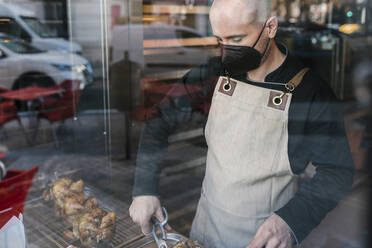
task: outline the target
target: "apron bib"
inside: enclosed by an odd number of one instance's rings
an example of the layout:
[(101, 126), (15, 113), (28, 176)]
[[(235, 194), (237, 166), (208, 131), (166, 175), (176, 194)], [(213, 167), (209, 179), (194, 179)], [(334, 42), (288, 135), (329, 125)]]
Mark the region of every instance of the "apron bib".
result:
[[(285, 205), (295, 195), (297, 183), (296, 176), (292, 173), (288, 155), (288, 112), (292, 97), (292, 93), (282, 94), (283, 92), (252, 85), (231, 79), (229, 90), (225, 90), (228, 81), (227, 77), (220, 77), (214, 90), (211, 107), (205, 129), (205, 136), (208, 147), (206, 166), (206, 171), (196, 215), (193, 221), (190, 235), (191, 239), (196, 240), (206, 248), (242, 248), (249, 244), (263, 222), (277, 210)], [(292, 79), (298, 80), (297, 86), (308, 69), (302, 71)], [(281, 95), (281, 101), (276, 100)]]

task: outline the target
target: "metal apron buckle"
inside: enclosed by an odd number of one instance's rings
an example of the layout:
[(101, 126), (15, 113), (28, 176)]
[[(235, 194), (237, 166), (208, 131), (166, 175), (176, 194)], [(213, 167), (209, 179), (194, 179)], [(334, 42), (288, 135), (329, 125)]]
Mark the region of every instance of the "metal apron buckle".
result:
[(232, 88), (229, 74), (226, 70), (226, 72), (227, 82), (223, 85), (223, 89), (225, 92), (229, 92)]
[(283, 102), (283, 97), (288, 93), (290, 93), (294, 91), (295, 87), (295, 86), (290, 83), (286, 83), (288, 84), (285, 84), (286, 91), (284, 91), (278, 96), (274, 97), (272, 101), (275, 106), (280, 106)]

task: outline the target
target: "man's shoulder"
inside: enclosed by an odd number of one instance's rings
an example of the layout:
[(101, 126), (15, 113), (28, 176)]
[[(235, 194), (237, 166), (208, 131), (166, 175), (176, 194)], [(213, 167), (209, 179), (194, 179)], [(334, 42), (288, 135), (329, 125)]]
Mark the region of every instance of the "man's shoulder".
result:
[(311, 68), (309, 68), (309, 71), (305, 74), (301, 83), (297, 89), (296, 90), (302, 98), (311, 99), (314, 101), (337, 101), (337, 99), (331, 87), (330, 86), (330, 82), (328, 82), (321, 77), (318, 73)]
[(313, 68), (309, 67), (299, 58), (289, 52), (288, 56), (288, 60), (286, 68), (283, 72), (283, 76), (287, 81), (291, 79), (299, 72), (303, 69), (307, 67), (309, 68), (309, 71), (305, 74), (301, 83), (296, 90), (297, 94), (301, 99), (306, 98), (306, 99), (313, 98), (318, 98), (331, 100), (335, 100), (336, 98), (334, 93), (330, 86), (331, 82), (327, 82), (326, 79), (322, 78)]
[(183, 76), (183, 80), (184, 84), (199, 84), (208, 81), (216, 79), (221, 75), (222, 75), (222, 69), (221, 58), (219, 57), (210, 57), (206, 62), (199, 64), (199, 65), (192, 68)]

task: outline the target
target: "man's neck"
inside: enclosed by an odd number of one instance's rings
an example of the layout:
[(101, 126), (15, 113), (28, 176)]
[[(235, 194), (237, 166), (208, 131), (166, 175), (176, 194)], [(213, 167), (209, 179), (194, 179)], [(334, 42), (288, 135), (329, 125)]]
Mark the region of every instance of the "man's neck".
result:
[(279, 49), (276, 44), (275, 41), (270, 41), (272, 42), (271, 46), (272, 46), (271, 50), (264, 62), (260, 65), (260, 67), (247, 73), (247, 79), (254, 80), (252, 81), (264, 82), (265, 79), (267, 75), (278, 68), (284, 61), (286, 57)]

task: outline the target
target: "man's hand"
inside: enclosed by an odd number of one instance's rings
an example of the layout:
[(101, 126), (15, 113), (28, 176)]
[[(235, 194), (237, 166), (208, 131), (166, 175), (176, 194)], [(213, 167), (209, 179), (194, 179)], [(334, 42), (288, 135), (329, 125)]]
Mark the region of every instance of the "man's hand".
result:
[(261, 225), (252, 241), (250, 243), (246, 248), (292, 248), (292, 242), (291, 231), (289, 227), (284, 220), (277, 215), (273, 214)]
[[(138, 224), (140, 226), (143, 233), (146, 234), (150, 233), (152, 230), (151, 217), (154, 216), (160, 221), (164, 221), (164, 218), (159, 198), (154, 196), (136, 196), (133, 200), (131, 205), (129, 209), (129, 213), (134, 223)], [(170, 226), (167, 224), (165, 227), (168, 231), (171, 230)]]

